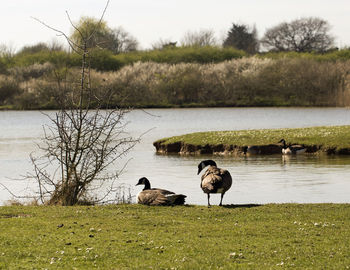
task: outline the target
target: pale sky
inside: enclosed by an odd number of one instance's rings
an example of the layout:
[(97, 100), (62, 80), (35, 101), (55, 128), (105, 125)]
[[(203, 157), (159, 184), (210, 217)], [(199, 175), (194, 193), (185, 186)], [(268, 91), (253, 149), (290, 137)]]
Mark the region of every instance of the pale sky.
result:
[[(215, 0), (111, 0), (104, 18), (110, 28), (121, 26), (138, 40), (143, 49), (151, 48), (152, 44), (160, 40), (180, 41), (184, 34), (188, 31), (198, 31), (202, 29), (209, 29), (214, 31), (219, 40), (226, 34), (233, 22), (255, 25), (261, 38), (267, 29), (284, 21), (290, 21), (302, 17), (319, 17), (328, 21), (332, 27), (331, 32), (336, 37), (336, 47), (350, 46), (350, 0)], [(53, 27), (61, 30), (68, 34), (71, 34), (71, 26), (64, 11), (68, 11), (73, 21), (78, 21), (81, 16), (100, 17), (105, 6), (106, 0), (1, 0), (0, 7), (0, 43), (17, 50), (26, 45), (31, 45), (41, 42), (50, 42), (56, 38), (54, 33), (30, 17), (36, 17)], [(58, 39), (63, 42), (62, 38)]]

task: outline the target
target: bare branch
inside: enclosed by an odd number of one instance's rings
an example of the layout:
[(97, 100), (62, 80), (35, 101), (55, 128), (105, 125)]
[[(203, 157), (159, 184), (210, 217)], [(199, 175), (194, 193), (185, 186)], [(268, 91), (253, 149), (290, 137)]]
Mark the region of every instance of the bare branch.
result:
[(106, 11), (108, 7), (110, 0), (107, 0), (107, 2), (104, 9), (102, 14), (100, 18), (98, 23), (95, 28), (92, 32), (90, 36), (86, 38), (86, 40), (90, 40), (94, 34), (95, 34), (97, 29), (98, 29), (98, 27), (101, 23), (104, 17)]
[(81, 49), (79, 45), (73, 42), (64, 32), (53, 27), (49, 25), (37, 18), (33, 17), (30, 17), (40, 23), (46, 27), (58, 33), (58, 36), (64, 36), (67, 41), (70, 47), (76, 52), (78, 52), (75, 48), (77, 47)]

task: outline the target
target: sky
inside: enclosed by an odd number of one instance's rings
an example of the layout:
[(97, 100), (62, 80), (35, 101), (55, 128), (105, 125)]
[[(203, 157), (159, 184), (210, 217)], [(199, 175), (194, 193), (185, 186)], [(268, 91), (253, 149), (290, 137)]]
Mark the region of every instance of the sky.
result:
[[(331, 26), (331, 33), (335, 38), (335, 45), (341, 48), (350, 45), (350, 0), (201, 0), (110, 0), (104, 19), (109, 27), (114, 28), (121, 26), (139, 41), (141, 49), (148, 49), (159, 40), (180, 41), (187, 31), (213, 30), (218, 40), (223, 39), (233, 23), (243, 23), (251, 26), (256, 25), (259, 37), (262, 37), (266, 30), (282, 22), (288, 22), (303, 17), (319, 17), (328, 21)], [(64, 43), (64, 38), (56, 36), (54, 32), (36, 21), (33, 17), (45, 22), (49, 25), (62, 31), (69, 35), (72, 31), (72, 26), (67, 18), (66, 10), (74, 23), (84, 16), (99, 18), (104, 9), (107, 0), (1, 0), (0, 21), (0, 45), (4, 45), (15, 51), (27, 45), (33, 45), (40, 42), (50, 43), (54, 40)]]

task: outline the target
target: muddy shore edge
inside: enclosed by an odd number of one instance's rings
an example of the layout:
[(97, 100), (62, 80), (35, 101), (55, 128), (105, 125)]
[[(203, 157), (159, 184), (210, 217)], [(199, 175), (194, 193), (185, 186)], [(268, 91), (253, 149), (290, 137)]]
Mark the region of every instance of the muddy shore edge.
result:
[[(217, 144), (219, 145), (212, 145), (208, 144), (204, 145), (197, 145), (185, 143), (180, 141), (172, 143), (165, 143), (165, 140), (159, 140), (153, 143), (157, 154), (170, 154), (193, 155), (209, 154), (218, 155), (244, 155), (245, 153), (250, 154), (263, 155), (282, 154), (282, 145), (278, 144), (256, 145), (243, 146), (231, 145)], [(323, 153), (329, 155), (337, 154), (340, 155), (350, 155), (350, 148), (323, 147), (322, 145), (303, 145), (306, 149), (306, 154), (321, 154)]]

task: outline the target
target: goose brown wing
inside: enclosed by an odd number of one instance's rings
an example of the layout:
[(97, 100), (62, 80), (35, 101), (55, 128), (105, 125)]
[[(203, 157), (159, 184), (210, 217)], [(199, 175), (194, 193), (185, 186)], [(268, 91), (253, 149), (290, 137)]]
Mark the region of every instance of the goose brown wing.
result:
[(169, 202), (168, 201), (166, 197), (160, 190), (154, 189), (148, 189), (150, 190), (145, 190), (139, 193), (138, 198), (138, 202), (139, 204), (152, 205), (165, 205)]
[(162, 194), (164, 195), (175, 194), (175, 193), (164, 189), (154, 188), (150, 190), (152, 190), (157, 191)]
[(290, 149), (293, 151), (296, 151), (301, 150), (306, 148), (301, 145), (292, 145), (291, 147), (290, 145)]
[(224, 189), (224, 193), (225, 192), (230, 189), (230, 188), (232, 184), (232, 178), (229, 172), (229, 171), (222, 169), (220, 169), (221, 177), (222, 175), (223, 183), (222, 188)]
[(202, 179), (201, 186), (202, 190), (206, 193), (215, 193), (219, 192), (221, 193), (225, 192), (231, 187), (232, 183), (232, 179), (230, 173), (226, 170), (218, 168), (212, 166), (207, 169), (207, 171), (203, 174)]
[(202, 190), (206, 193), (216, 193), (218, 189), (222, 187), (222, 176), (221, 171), (220, 169), (213, 166), (210, 166), (202, 176), (201, 186)]

